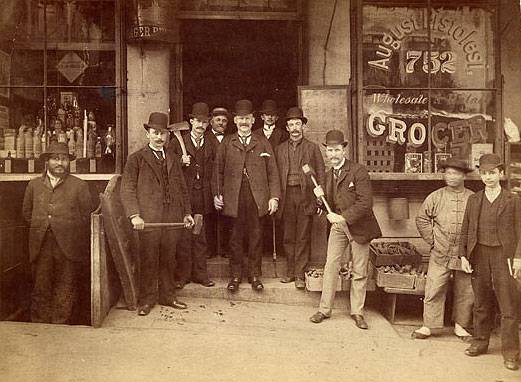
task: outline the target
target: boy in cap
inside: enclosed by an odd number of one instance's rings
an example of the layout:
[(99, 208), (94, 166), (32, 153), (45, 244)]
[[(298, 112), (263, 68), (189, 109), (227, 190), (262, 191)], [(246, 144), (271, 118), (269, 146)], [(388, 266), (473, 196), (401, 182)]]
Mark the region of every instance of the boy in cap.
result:
[(318, 183), (323, 185), (325, 174), (325, 165), (318, 145), (306, 139), (303, 134), (307, 123), (307, 119), (299, 107), (292, 107), (286, 112), (286, 125), (290, 139), (282, 143), (276, 148), (276, 155), (281, 181), (281, 198), (276, 216), (282, 217), (284, 237), (284, 251), (287, 257), (288, 265), (287, 276), (280, 281), (286, 283), (295, 282), (296, 289), (304, 289), (305, 285), (304, 276), (309, 260), (312, 222), (318, 206), (313, 191), (313, 182), (302, 172), (302, 166), (307, 163), (315, 170)]
[(474, 308), (474, 335), (469, 348), (465, 350), (465, 354), (473, 357), (487, 352), (494, 319), (493, 299), (494, 295), (499, 307), (501, 318), (501, 344), (505, 367), (510, 370), (517, 370), (519, 366), (520, 347), (519, 336), (519, 306), (520, 298), (515, 279), (521, 279), (521, 246), (520, 242), (521, 220), (521, 205), (518, 196), (500, 187), (500, 180), (504, 173), (504, 167), (499, 156), (495, 154), (485, 154), (479, 158), (479, 174), (486, 188), (470, 196), (468, 200), (463, 221), (460, 251), (462, 267), (467, 273), (472, 273), (472, 285), (475, 297)]
[[(214, 210), (211, 188), (211, 180), (215, 151), (214, 146), (207, 141), (205, 134), (209, 121), (209, 109), (206, 103), (200, 102), (193, 105), (189, 118), (191, 129), (189, 133), (182, 136), (188, 156), (182, 156), (182, 166), (184, 177), (190, 197), (192, 213), (203, 215), (203, 225), (201, 233), (195, 236), (190, 230), (183, 232), (177, 255), (178, 265), (176, 271), (176, 288), (182, 288), (187, 283), (192, 281), (207, 287), (215, 286), (214, 282), (208, 278), (207, 263), (207, 257), (208, 249), (205, 231), (209, 214)], [(178, 141), (174, 139), (171, 143), (175, 152), (181, 155), (182, 151)]]
[(365, 304), (367, 280), (367, 272), (370, 241), (381, 236), (381, 231), (372, 209), (373, 202), (371, 182), (366, 168), (346, 158), (347, 153), (346, 149), (347, 143), (344, 138), (343, 132), (339, 130), (329, 130), (326, 135), (326, 155), (332, 165), (331, 170), (326, 173), (326, 195), (333, 212), (328, 214), (327, 218), (331, 225), (328, 243), (326, 263), (324, 271), (323, 288), (319, 310), (309, 319), (314, 323), (319, 323), (331, 316), (340, 266), (341, 259), (347, 247), (351, 244), (352, 270), (353, 277), (351, 281), (350, 298), (350, 313), (357, 327), (361, 329), (369, 329), (363, 315), (363, 309)]
[(439, 165), (444, 171), (445, 186), (429, 194), (423, 203), (416, 218), (416, 224), (419, 234), (431, 246), (424, 301), (423, 326), (412, 333), (412, 338), (419, 339), (429, 338), (432, 329), (441, 329), (444, 325), (444, 312), (447, 289), (452, 274), (454, 281), (453, 316), (455, 325), (454, 334), (463, 339), (469, 339), (471, 335), (467, 330), (472, 327), (472, 312), (474, 299), (470, 275), (462, 270), (459, 258), (459, 249), (462, 223), (466, 205), (468, 199), (474, 192), (464, 187), (465, 174), (472, 171), (463, 160), (451, 157)]
[(26, 189), (23, 204), (23, 215), (26, 221), (30, 223), (29, 244), (30, 261), (32, 266), (33, 286), (31, 298), (31, 322), (38, 322), (63, 324), (70, 323), (78, 296), (78, 279), (85, 270), (80, 267), (89, 261), (89, 241), (90, 213), (94, 209), (87, 182), (69, 174), (69, 162), (75, 158), (70, 153), (66, 144), (53, 141), (41, 156), (45, 163), (45, 170), (42, 176), (31, 180)]
[(129, 156), (122, 176), (121, 189), (121, 200), (125, 211), (134, 229), (139, 230), (140, 249), (139, 258), (140, 271), (138, 303), (138, 315), (148, 315), (156, 303), (171, 306), (177, 309), (186, 309), (186, 305), (176, 299), (174, 280), (176, 248), (179, 231), (164, 229), (144, 229), (144, 222), (184, 222), (187, 229), (195, 224), (191, 214), (190, 200), (178, 157), (171, 149), (166, 149), (165, 144), (168, 140), (168, 115), (160, 112), (154, 112), (150, 114), (148, 123), (144, 124), (148, 145)]
[(276, 212), (280, 195), (279, 175), (274, 154), (270, 144), (265, 137), (252, 135), (251, 130), (255, 120), (251, 101), (247, 100), (236, 101), (234, 121), (238, 129), (237, 133), (227, 136), (217, 150), (216, 161), (213, 183), (214, 200), (215, 208), (222, 211), (224, 215), (233, 217), (233, 228), (230, 240), (231, 262), (231, 269), (232, 277), (228, 285), (228, 290), (234, 292), (238, 290), (243, 273), (243, 239), (248, 238), (248, 278), (252, 288), (257, 291), (261, 291), (264, 287), (260, 278), (261, 274), (262, 252), (261, 243), (262, 235), (260, 218), (267, 214), (272, 215)]

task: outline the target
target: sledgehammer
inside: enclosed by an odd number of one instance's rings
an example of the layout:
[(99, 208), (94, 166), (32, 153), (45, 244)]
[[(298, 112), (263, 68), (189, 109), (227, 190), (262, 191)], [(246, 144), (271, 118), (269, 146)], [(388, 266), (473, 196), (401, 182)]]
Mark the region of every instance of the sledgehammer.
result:
[[(144, 223), (144, 229), (155, 229), (160, 228), (179, 229), (186, 228), (184, 223), (170, 222), (165, 222), (163, 223)], [(203, 222), (203, 216), (200, 214), (195, 214), (194, 217), (195, 224), (192, 228), (192, 234), (197, 235), (201, 233)]]

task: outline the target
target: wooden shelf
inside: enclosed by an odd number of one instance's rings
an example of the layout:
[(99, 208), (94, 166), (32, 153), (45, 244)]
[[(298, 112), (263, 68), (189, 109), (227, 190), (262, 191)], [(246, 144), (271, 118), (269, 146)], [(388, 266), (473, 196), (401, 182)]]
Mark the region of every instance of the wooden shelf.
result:
[[(442, 173), (421, 173), (417, 174), (409, 173), (386, 173), (370, 172), (370, 176), (371, 180), (382, 181), (442, 181), (444, 178)], [(466, 180), (480, 180), (479, 174), (470, 174), (466, 176)]]
[[(41, 173), (27, 173), (23, 174), (21, 173), (13, 174), (5, 173), (0, 175), (0, 182), (23, 182), (32, 180), (32, 179), (42, 175)], [(86, 181), (107, 181), (117, 174), (98, 174), (92, 173), (94, 174), (71, 174), (77, 177)]]
[[(81, 51), (85, 50), (94, 51), (115, 51), (116, 45), (114, 42), (47, 42), (47, 51), (58, 50)], [(15, 46), (16, 50), (44, 50), (44, 41), (28, 41), (26, 42), (17, 42)]]

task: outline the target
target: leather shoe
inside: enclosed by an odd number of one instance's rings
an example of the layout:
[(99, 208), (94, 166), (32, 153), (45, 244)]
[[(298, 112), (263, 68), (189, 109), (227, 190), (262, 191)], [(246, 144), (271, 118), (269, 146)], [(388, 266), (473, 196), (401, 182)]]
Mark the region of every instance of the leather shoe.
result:
[(184, 287), (188, 282), (186, 281), (176, 281), (174, 286), (175, 286), (176, 289), (183, 289)]
[(319, 311), (310, 317), (310, 321), (314, 323), (320, 323), (324, 320), (327, 319), (331, 318), (330, 317)]
[(227, 287), (228, 290), (232, 292), (236, 292), (239, 288), (239, 287), (241, 280), (238, 278), (232, 278), (228, 284)]
[(213, 287), (215, 284), (215, 282), (209, 279), (204, 279), (206, 280), (195, 280), (193, 281), (205, 287)]
[(488, 349), (488, 347), (483, 345), (475, 344), (471, 344), (470, 347), (465, 350), (465, 355), (472, 357), (474, 357), (487, 353)]
[(295, 279), (294, 277), (288, 277), (290, 276), (286, 277), (285, 277), (280, 280), (281, 283), (290, 283), (296, 280)]
[(296, 279), (295, 280), (295, 288), (300, 290), (305, 289), (305, 287), (306, 285), (304, 280), (298, 278)]
[(262, 291), (264, 288), (264, 286), (262, 282), (259, 277), (253, 276), (250, 281), (252, 289), (256, 291)]
[(365, 320), (363, 316), (355, 314), (356, 315), (351, 315), (351, 316), (355, 322), (356, 326), (361, 329), (365, 330), (368, 329), (368, 325)]
[(510, 370), (514, 371), (519, 369), (519, 361), (516, 359), (505, 359), (504, 362), (505, 367), (509, 370)]
[(173, 307), (173, 308), (181, 310), (187, 309), (187, 304), (184, 303), (179, 301), (175, 298), (172, 299), (168, 301), (166, 301), (160, 302), (161, 305)]
[(144, 304), (146, 305), (139, 306), (138, 309), (138, 315), (141, 316), (145, 316), (149, 314), (152, 308), (153, 307), (149, 304)]
[(421, 340), (429, 338), (430, 336), (417, 331), (413, 331), (411, 334), (411, 338), (414, 339), (419, 339)]

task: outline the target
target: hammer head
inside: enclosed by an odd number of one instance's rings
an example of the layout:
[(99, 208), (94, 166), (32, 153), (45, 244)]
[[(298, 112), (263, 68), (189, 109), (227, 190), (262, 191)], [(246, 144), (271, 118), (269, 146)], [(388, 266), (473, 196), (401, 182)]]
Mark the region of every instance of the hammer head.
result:
[(305, 175), (310, 176), (314, 176), (315, 174), (315, 172), (313, 168), (308, 164), (304, 164), (302, 167), (302, 169)]
[(194, 217), (195, 224), (194, 225), (192, 228), (192, 234), (197, 235), (199, 235), (201, 232), (203, 224), (203, 215), (199, 214), (195, 214)]
[(183, 131), (190, 130), (190, 125), (185, 121), (181, 121), (183, 122), (179, 122), (168, 125), (168, 130), (173, 132), (178, 131)]

